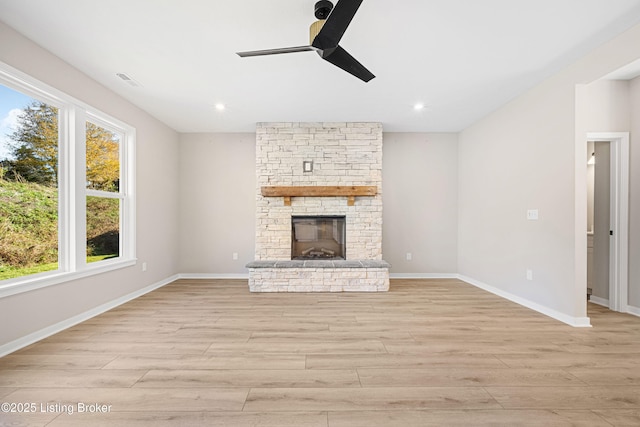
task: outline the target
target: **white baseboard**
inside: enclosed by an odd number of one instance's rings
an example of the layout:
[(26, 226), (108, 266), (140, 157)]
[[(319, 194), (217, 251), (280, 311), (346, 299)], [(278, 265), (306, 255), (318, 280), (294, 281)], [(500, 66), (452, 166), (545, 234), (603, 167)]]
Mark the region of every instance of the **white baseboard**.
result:
[(459, 276), (455, 273), (389, 273), (390, 279), (455, 279)]
[(32, 333), (0, 346), (0, 357), (4, 356), (71, 327), (101, 314), (105, 312), (141, 296), (166, 285), (178, 279), (178, 275), (175, 275), (156, 283), (101, 305), (90, 310)]
[(627, 305), (627, 313), (640, 317), (640, 308), (635, 306)]
[[(183, 273), (178, 274), (178, 278), (183, 279), (247, 279), (248, 281), (249, 277), (248, 273)], [(458, 278), (458, 274), (454, 273), (390, 273), (390, 278), (405, 279), (454, 279)]]
[(177, 275), (179, 279), (226, 279), (230, 280), (237, 279), (249, 279), (248, 273), (187, 273), (182, 273)]
[[(248, 273), (183, 273), (178, 274), (178, 278), (183, 279), (249, 279)], [(390, 273), (390, 278), (405, 279), (455, 279), (459, 277), (457, 273)]]
[[(246, 273), (218, 273), (214, 274), (210, 273), (182, 273), (177, 275), (181, 279), (249, 279), (249, 275)], [(454, 279), (459, 277), (456, 273), (390, 273), (390, 278), (407, 279), (447, 279), (449, 278)]]
[(599, 297), (592, 295), (591, 296), (589, 301), (595, 304), (606, 307), (608, 308), (609, 306), (609, 301), (610, 300)]
[(509, 293), (484, 283), (463, 275), (458, 275), (459, 279), (465, 282), (494, 294), (528, 308), (567, 324), (576, 327), (591, 327), (590, 320), (588, 317), (573, 317), (549, 308), (528, 300)]

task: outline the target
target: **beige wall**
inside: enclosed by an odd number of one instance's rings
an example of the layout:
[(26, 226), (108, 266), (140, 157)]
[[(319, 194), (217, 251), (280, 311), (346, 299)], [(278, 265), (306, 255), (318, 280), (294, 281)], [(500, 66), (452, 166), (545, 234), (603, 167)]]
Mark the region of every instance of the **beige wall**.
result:
[(587, 123), (587, 132), (628, 132), (630, 124), (630, 107), (629, 82), (621, 80), (598, 80), (584, 86), (583, 114)]
[[(180, 272), (210, 275), (248, 274), (243, 265), (254, 259), (255, 223), (255, 134), (182, 134), (181, 138), (180, 159)], [(427, 274), (456, 273), (457, 241), (457, 135), (451, 134), (384, 133), (383, 150), (383, 258), (392, 264), (391, 273)], [(406, 252), (412, 252), (413, 262), (405, 261)], [(237, 262), (232, 259), (233, 251), (239, 254)]]
[[(572, 116), (573, 98), (572, 87), (542, 87), (513, 102), (461, 133), (459, 151), (460, 188), (459, 207), (459, 273), (518, 297), (572, 316), (585, 316), (585, 310), (575, 310), (575, 293), (571, 287), (574, 282), (574, 160), (574, 137)], [(526, 214), (528, 209), (539, 209), (539, 221), (527, 221)], [(526, 269), (533, 271), (533, 282), (526, 279)], [(586, 230), (586, 204), (585, 200), (585, 226), (582, 231)]]
[[(178, 201), (180, 208), (180, 239), (179, 264), (181, 273), (212, 275), (216, 274), (223, 275), (246, 274), (245, 264), (254, 260), (255, 224), (256, 149), (254, 133), (220, 134), (182, 134), (180, 138), (180, 195)], [(233, 252), (238, 253), (238, 260), (233, 260)]]
[[(385, 133), (383, 149), (383, 182), (384, 196), (383, 219), (383, 258), (391, 264), (393, 274), (441, 274), (458, 273), (457, 260), (458, 164), (458, 134)], [(406, 260), (406, 253), (411, 253), (412, 261)]]
[(168, 278), (177, 273), (177, 237), (178, 213), (176, 201), (178, 196), (178, 176), (177, 167), (178, 147), (178, 134), (171, 129), (17, 33), (0, 22), (0, 61), (5, 63), (135, 127), (137, 131), (137, 254), (139, 262), (146, 261), (149, 269), (145, 272), (136, 266), (32, 291), (0, 299), (0, 346), (29, 334), (67, 319)]
[[(587, 203), (585, 155), (587, 142), (584, 136), (588, 129), (586, 106), (576, 101), (576, 85), (589, 83), (640, 57), (640, 26), (636, 26), (579, 61), (460, 133), (459, 146), (460, 193), (459, 202), (459, 249), (458, 265), (460, 273), (520, 299), (566, 317), (576, 323), (584, 323), (586, 314), (586, 222)], [(526, 214), (527, 209), (539, 209), (540, 220), (528, 222)], [(526, 269), (533, 270), (533, 281), (526, 280)]]

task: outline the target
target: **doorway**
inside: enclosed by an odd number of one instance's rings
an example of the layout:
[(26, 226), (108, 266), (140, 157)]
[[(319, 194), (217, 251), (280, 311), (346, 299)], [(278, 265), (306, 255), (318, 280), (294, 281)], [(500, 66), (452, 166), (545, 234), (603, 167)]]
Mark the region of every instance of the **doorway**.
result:
[(588, 234), (588, 287), (592, 289), (591, 300), (614, 311), (627, 312), (628, 284), (628, 240), (629, 178), (629, 133), (608, 133), (589, 133), (587, 137), (588, 143), (588, 177), (593, 180), (593, 186), (589, 195)]

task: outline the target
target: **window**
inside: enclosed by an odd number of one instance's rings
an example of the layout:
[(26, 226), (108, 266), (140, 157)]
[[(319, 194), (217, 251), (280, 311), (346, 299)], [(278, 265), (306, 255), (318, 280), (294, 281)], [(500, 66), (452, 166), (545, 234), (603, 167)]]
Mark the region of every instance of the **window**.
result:
[(86, 126), (86, 222), (86, 251), (88, 263), (119, 257), (120, 253), (120, 229), (121, 207), (124, 194), (120, 190), (120, 151), (122, 136), (116, 131), (111, 131), (88, 120)]
[(135, 264), (135, 236), (134, 159), (135, 129), (0, 62), (0, 296), (15, 293)]
[(0, 85), (0, 280), (7, 279), (59, 269), (58, 254), (58, 187), (59, 115), (58, 108), (45, 102)]

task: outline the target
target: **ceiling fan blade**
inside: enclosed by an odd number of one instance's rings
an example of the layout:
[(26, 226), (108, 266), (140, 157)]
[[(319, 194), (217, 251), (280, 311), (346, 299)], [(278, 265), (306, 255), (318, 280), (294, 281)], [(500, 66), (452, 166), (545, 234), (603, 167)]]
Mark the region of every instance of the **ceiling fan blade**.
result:
[(322, 58), (331, 63), (344, 70), (365, 82), (372, 80), (375, 76), (345, 50), (342, 47), (338, 46), (333, 50), (325, 50), (322, 55)]
[(340, 0), (333, 9), (320, 31), (313, 41), (312, 46), (321, 49), (326, 49), (333, 48), (337, 46), (361, 4), (363, 0)]
[(296, 47), (292, 47), (271, 49), (253, 51), (237, 52), (240, 57), (248, 57), (269, 55), (280, 54), (293, 53), (309, 51), (317, 51), (318, 49), (312, 46), (300, 46)]

